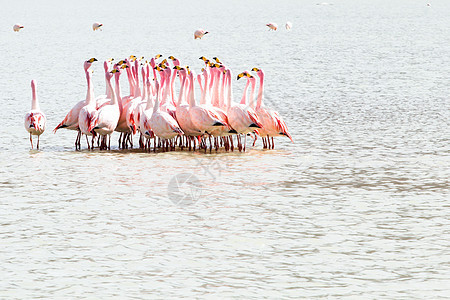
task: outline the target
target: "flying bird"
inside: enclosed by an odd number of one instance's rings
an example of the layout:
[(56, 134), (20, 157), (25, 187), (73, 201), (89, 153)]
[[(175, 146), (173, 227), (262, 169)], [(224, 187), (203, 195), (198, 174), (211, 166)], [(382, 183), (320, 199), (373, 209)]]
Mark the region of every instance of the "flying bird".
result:
[(205, 29), (197, 29), (194, 33), (194, 39), (200, 39), (205, 35), (209, 33), (210, 32), (203, 30)]
[(269, 31), (272, 30), (276, 31), (278, 27), (279, 26), (275, 23), (271, 22), (265, 25), (269, 27)]
[(18, 32), (25, 27), (21, 24), (18, 23), (13, 26), (13, 30), (16, 32)]
[(95, 31), (99, 29), (103, 26), (103, 24), (98, 22), (95, 22), (95, 24), (94, 22), (92, 26), (93, 30), (94, 31)]

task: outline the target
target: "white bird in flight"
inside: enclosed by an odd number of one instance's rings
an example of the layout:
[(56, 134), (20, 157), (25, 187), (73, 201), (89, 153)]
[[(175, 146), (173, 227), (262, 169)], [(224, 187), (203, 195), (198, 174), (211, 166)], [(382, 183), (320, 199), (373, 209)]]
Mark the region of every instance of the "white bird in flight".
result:
[(98, 22), (94, 22), (96, 23), (93, 23), (92, 27), (94, 31), (98, 30), (99, 29), (103, 26), (103, 24)]
[(272, 22), (268, 23), (265, 25), (269, 27), (269, 31), (272, 30), (276, 31), (278, 27), (278, 25), (276, 23)]
[(13, 26), (13, 30), (16, 32), (18, 32), (25, 27), (21, 24), (18, 23)]
[(205, 35), (209, 33), (210, 32), (203, 30), (205, 29), (197, 29), (194, 33), (194, 39), (200, 39)]

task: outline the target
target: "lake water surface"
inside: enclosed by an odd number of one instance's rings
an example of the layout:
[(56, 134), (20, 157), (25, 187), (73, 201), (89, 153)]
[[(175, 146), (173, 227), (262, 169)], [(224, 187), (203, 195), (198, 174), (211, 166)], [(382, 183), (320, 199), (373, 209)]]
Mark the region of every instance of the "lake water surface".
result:
[[(0, 299), (53, 298), (227, 298), (436, 299), (450, 296), (450, 202), (450, 25), (448, 1), (394, 1), (337, 1), (317, 6), (318, 1), (129, 1), (1, 1), (0, 36), (0, 99), (2, 107), (0, 111)], [(199, 56), (218, 57), (236, 73), (259, 66), (265, 70), (265, 102), (283, 116), (296, 143), (278, 137), (275, 150), (263, 151), (260, 140), (245, 153), (216, 153), (190, 152), (148, 153), (117, 150), (118, 134), (113, 135), (111, 151), (74, 151), (75, 131), (50, 132), (76, 102), (85, 98), (86, 86), (82, 65), (84, 60), (94, 56), (101, 61), (93, 66), (96, 96), (105, 93), (102, 61), (110, 57), (121, 59), (131, 55), (150, 57), (156, 54), (173, 55), (197, 71), (203, 66)], [(31, 105), (30, 79), (37, 79), (40, 104), (47, 116), (47, 130), (41, 137), (41, 151), (31, 151), (22, 118)], [(201, 40), (193, 40), (193, 31), (200, 26), (211, 32)], [(244, 82), (233, 80), (236, 100), (241, 98)], [(105, 24), (102, 31), (93, 32), (90, 25), (97, 20)], [(277, 32), (269, 32), (265, 24), (271, 21), (280, 24)], [(26, 27), (18, 34), (11, 29), (17, 21)], [(294, 23), (291, 32), (284, 29), (286, 20)], [(195, 185), (180, 184), (187, 179)]]

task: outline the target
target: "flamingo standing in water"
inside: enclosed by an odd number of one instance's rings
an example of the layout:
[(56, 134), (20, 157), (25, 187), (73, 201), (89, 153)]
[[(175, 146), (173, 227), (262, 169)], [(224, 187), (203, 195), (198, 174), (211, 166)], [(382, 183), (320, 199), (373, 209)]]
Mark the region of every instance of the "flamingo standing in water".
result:
[(30, 136), (30, 141), (32, 149), (33, 149), (32, 135), (37, 135), (38, 139), (36, 148), (39, 149), (39, 138), (41, 134), (45, 131), (46, 119), (45, 115), (40, 109), (39, 103), (37, 98), (36, 89), (36, 84), (34, 80), (31, 81), (32, 95), (32, 104), (31, 111), (25, 115), (25, 129), (29, 132)]
[(88, 145), (88, 149), (91, 149), (90, 144), (89, 146), (88, 136), (92, 136), (92, 150), (94, 146), (94, 141), (95, 133), (92, 132), (91, 127), (94, 121), (97, 117), (98, 112), (96, 106), (96, 102), (94, 97), (94, 93), (92, 83), (92, 76), (91, 78), (92, 70), (87, 70), (88, 91), (86, 99), (85, 104), (80, 110), (78, 118), (78, 123), (81, 134), (85, 134), (87, 143)]
[[(168, 140), (173, 138), (178, 135), (182, 135), (183, 133), (176, 120), (168, 113), (160, 110), (160, 102), (159, 98), (160, 94), (160, 89), (158, 81), (156, 84), (156, 99), (155, 103), (153, 107), (153, 112), (151, 117), (149, 121), (151, 127), (155, 135), (163, 140), (163, 149), (166, 143), (165, 150), (168, 150), (169, 142)], [(155, 144), (155, 152), (156, 150), (156, 142)]]
[(252, 71), (256, 72), (260, 79), (260, 83), (258, 93), (257, 102), (255, 110), (263, 125), (259, 132), (263, 140), (263, 147), (265, 148), (274, 149), (274, 143), (273, 136), (286, 136), (293, 142), (292, 136), (289, 132), (285, 123), (277, 111), (263, 106), (263, 95), (264, 89), (263, 85), (264, 81), (264, 73), (262, 69), (254, 68), (253, 67)]
[(111, 81), (113, 74), (119, 72), (116, 68), (110, 72), (106, 72), (105, 75), (107, 81), (107, 85), (110, 91), (111, 95), (111, 99), (110, 103), (106, 105), (99, 109), (97, 114), (95, 115), (95, 119), (91, 123), (89, 127), (89, 131), (93, 131), (103, 137), (102, 142), (100, 149), (110, 149), (110, 136), (114, 131), (117, 125), (118, 121), (120, 117), (120, 111), (117, 100), (116, 95), (112, 86)]
[(75, 143), (76, 150), (81, 148), (81, 133), (79, 128), (78, 119), (80, 111), (86, 104), (86, 100), (90, 93), (90, 79), (87, 77), (92, 75), (88, 72), (93, 62), (97, 61), (97, 58), (92, 58), (84, 62), (84, 69), (88, 86), (85, 100), (81, 100), (73, 107), (65, 117), (62, 122), (57, 125), (53, 131), (55, 134), (57, 130), (61, 128), (65, 128), (71, 130), (77, 130), (78, 134)]
[[(230, 125), (233, 129), (237, 131), (238, 135), (238, 145), (239, 151), (245, 151), (246, 137), (248, 133), (255, 131), (255, 129), (261, 128), (263, 126), (260, 121), (256, 113), (253, 109), (249, 107), (244, 104), (236, 104), (231, 102), (233, 97), (232, 92), (231, 77), (231, 70), (227, 70), (228, 92), (228, 104), (227, 108), (228, 120)], [(240, 134), (244, 134), (244, 145), (241, 144)]]
[(177, 69), (182, 79), (178, 101), (176, 108), (176, 118), (180, 126), (187, 138), (187, 143), (189, 146), (189, 150), (191, 147), (191, 141), (194, 141), (194, 149), (195, 147), (195, 143), (194, 137), (201, 135), (201, 131), (196, 128), (191, 119), (190, 112), (190, 107), (186, 100), (185, 93), (187, 77), (186, 70), (183, 68), (178, 67), (180, 66), (175, 66), (174, 69)]

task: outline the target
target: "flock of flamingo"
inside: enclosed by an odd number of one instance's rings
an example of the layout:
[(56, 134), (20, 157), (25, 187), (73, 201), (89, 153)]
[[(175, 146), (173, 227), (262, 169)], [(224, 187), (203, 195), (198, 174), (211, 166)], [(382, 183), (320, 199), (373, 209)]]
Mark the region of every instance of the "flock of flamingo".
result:
[[(217, 152), (221, 148), (231, 152), (236, 148), (240, 151), (246, 151), (247, 136), (253, 138), (253, 146), (260, 135), (264, 149), (274, 149), (274, 136), (285, 136), (293, 141), (285, 123), (277, 111), (263, 105), (264, 81), (264, 71), (256, 67), (251, 70), (259, 77), (259, 85), (255, 104), (254, 96), (256, 87), (256, 78), (248, 70), (237, 75), (237, 79), (245, 78), (247, 80), (240, 102), (235, 104), (232, 89), (232, 72), (215, 56), (212, 61), (202, 56), (205, 66), (198, 75), (187, 66), (181, 66), (180, 61), (173, 56), (163, 59), (160, 54), (147, 61), (133, 56), (115, 63), (110, 58), (104, 62), (104, 70), (106, 86), (105, 95), (94, 97), (91, 65), (98, 60), (93, 57), (83, 63), (87, 82), (86, 98), (76, 103), (54, 130), (65, 129), (77, 131), (75, 146), (77, 150), (81, 149), (81, 137), (85, 135), (88, 149), (94, 149), (95, 145), (101, 150), (110, 149), (111, 134), (115, 131), (120, 132), (119, 149), (133, 148), (133, 135), (140, 132), (139, 147), (148, 151), (159, 149), (165, 151), (185, 148), (191, 150), (200, 149), (211, 152), (214, 147)], [(45, 130), (46, 117), (40, 109), (36, 92), (36, 83), (32, 79), (32, 109), (25, 117), (25, 127), (30, 135), (31, 148), (33, 148), (32, 135), (38, 136), (37, 147), (39, 149), (39, 137)], [(119, 79), (123, 72), (127, 74), (130, 94), (122, 96)], [(195, 91), (196, 81), (200, 87), (201, 95), (197, 97)], [(175, 89), (177, 77), (180, 81), (178, 93)]]

